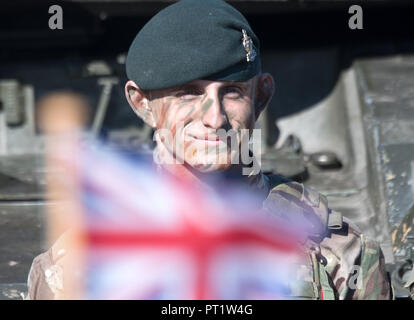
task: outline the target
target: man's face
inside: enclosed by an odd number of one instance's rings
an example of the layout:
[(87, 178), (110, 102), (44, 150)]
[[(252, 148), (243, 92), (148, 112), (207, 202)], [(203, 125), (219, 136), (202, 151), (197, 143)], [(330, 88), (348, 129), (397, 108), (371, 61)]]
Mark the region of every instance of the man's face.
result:
[(156, 131), (155, 135), (157, 142), (160, 161), (167, 161), (172, 157), (179, 160), (202, 172), (207, 172), (227, 169), (233, 164), (239, 163), (240, 157), (240, 148), (247, 148), (248, 137), (255, 124), (255, 113), (254, 100), (256, 82), (254, 78), (246, 82), (224, 82), (201, 80), (196, 80), (175, 88), (151, 92), (149, 106), (153, 116)]

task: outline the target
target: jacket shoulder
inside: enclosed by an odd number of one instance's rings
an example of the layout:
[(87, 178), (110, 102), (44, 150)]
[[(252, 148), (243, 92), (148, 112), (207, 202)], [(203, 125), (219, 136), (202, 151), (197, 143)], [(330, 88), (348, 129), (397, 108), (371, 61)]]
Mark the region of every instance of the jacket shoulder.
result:
[(320, 242), (325, 236), (329, 229), (338, 229), (342, 227), (342, 215), (328, 208), (328, 202), (326, 197), (314, 189), (297, 182), (278, 176), (273, 175), (269, 177), (270, 190), (266, 199), (263, 203), (263, 208), (289, 221), (295, 222), (302, 221), (308, 225), (307, 231), (310, 237), (316, 242)]
[(53, 245), (50, 249), (34, 258), (29, 272), (27, 284), (28, 288), (28, 294), (26, 298), (28, 300), (50, 300), (59, 298), (63, 293), (63, 270), (61, 261), (66, 256), (67, 248), (66, 249), (67, 243), (66, 234), (63, 234)]
[(51, 252), (49, 250), (35, 257), (32, 263), (29, 273), (27, 283), (28, 289), (28, 293), (25, 299), (28, 300), (48, 300), (53, 299), (54, 295), (49, 286), (46, 280), (46, 271), (53, 265), (53, 261), (51, 257)]

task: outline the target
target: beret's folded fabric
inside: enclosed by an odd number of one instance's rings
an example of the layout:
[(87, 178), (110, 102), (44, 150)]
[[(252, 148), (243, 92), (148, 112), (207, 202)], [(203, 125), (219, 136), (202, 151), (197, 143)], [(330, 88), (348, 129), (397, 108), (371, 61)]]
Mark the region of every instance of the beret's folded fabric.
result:
[(234, 8), (221, 0), (183, 0), (165, 8), (157, 14), (142, 28), (133, 41), (128, 52), (126, 63), (127, 77), (137, 83), (144, 90), (152, 90), (170, 88), (198, 79), (202, 79), (218, 81), (246, 81), (261, 72), (260, 45), (259, 40), (242, 14)]

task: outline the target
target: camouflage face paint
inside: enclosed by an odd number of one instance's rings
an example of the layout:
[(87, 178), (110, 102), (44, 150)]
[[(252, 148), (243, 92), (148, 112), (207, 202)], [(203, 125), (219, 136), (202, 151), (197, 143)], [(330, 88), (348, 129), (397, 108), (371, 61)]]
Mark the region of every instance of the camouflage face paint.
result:
[[(251, 80), (244, 83), (238, 83), (197, 80), (180, 88), (161, 91), (153, 102), (153, 112), (157, 125), (157, 129), (166, 129), (170, 131), (173, 143), (163, 147), (175, 158), (178, 150), (183, 150), (184, 162), (200, 171), (207, 172), (228, 169), (234, 161), (237, 165), (239, 160), (240, 136), (240, 129), (253, 129), (255, 119), (254, 114), (253, 96), (255, 91)], [(232, 128), (236, 143), (229, 143), (231, 139), (227, 136), (222, 137), (218, 131), (223, 130), (227, 133)], [(157, 143), (164, 143), (160, 139)]]
[(191, 117), (191, 115), (195, 110), (195, 106), (192, 106), (188, 113), (185, 115), (185, 118), (188, 118), (190, 115)]
[(207, 102), (202, 105), (201, 109), (202, 113), (208, 112), (207, 111), (211, 106), (213, 104), (213, 100), (212, 99), (208, 99)]

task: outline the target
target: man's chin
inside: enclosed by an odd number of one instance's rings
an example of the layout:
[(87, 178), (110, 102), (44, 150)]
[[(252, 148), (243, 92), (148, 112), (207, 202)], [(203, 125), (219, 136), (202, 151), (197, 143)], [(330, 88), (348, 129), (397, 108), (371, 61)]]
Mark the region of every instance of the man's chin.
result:
[(187, 164), (196, 170), (203, 173), (208, 173), (224, 171), (230, 169), (234, 160), (235, 156), (232, 154), (226, 153), (228, 154), (221, 154), (218, 156), (214, 155), (214, 156), (209, 155), (209, 154), (204, 157), (200, 157), (196, 159), (190, 159), (194, 161), (187, 161)]

